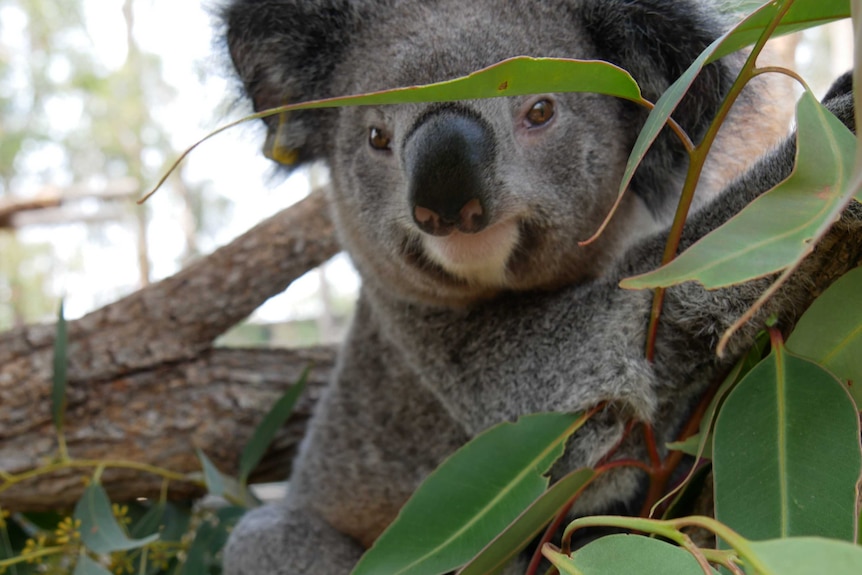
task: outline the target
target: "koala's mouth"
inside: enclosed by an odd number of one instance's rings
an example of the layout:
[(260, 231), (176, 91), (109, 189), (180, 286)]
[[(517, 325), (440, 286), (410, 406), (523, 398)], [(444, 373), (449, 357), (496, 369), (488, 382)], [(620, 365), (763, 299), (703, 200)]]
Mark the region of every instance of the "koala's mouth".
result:
[(507, 264), (520, 239), (520, 227), (516, 219), (508, 219), (492, 225), (478, 233), (472, 234), (455, 231), (445, 236), (434, 236), (423, 234), (421, 240), (423, 251), (427, 258), (450, 274), (472, 285), (488, 287), (507, 287)]

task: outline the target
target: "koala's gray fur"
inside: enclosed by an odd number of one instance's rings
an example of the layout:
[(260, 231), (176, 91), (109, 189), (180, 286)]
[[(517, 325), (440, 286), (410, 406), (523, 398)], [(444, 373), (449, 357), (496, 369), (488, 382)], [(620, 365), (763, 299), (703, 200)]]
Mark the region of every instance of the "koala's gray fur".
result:
[[(671, 135), (663, 134), (639, 170), (620, 212), (600, 240), (588, 248), (576, 245), (596, 229), (614, 199), (628, 154), (646, 115), (630, 103), (594, 94), (554, 94), (534, 97), (297, 112), (286, 119), (269, 118), (268, 150), (295, 150), (298, 163), (324, 159), (332, 170), (331, 208), (341, 243), (364, 279), (357, 312), (331, 385), (319, 404), (294, 469), (287, 502), (251, 511), (234, 530), (224, 558), (227, 575), (347, 573), (429, 472), (458, 447), (488, 426), (534, 412), (583, 410), (605, 401), (609, 406), (574, 436), (552, 475), (599, 462), (620, 439), (626, 421), (634, 417), (654, 424), (660, 445), (673, 438), (700, 392), (749, 345), (760, 324), (749, 325), (734, 339), (724, 360), (714, 357), (718, 335), (763, 292), (765, 280), (714, 292), (687, 284), (668, 291), (653, 365), (644, 360), (645, 331), (653, 294), (618, 289), (620, 279), (659, 266), (666, 226), (686, 170), (686, 157)], [(516, 0), (509, 2), (447, 0), (234, 0), (224, 9), (227, 47), (245, 90), (257, 109), (303, 100), (451, 79), (518, 54), (609, 60), (630, 71), (653, 101), (725, 27), (713, 5), (693, 0)], [(747, 90), (722, 133), (698, 194), (713, 202), (690, 218), (683, 242), (687, 245), (724, 221), (790, 172), (794, 145), (789, 140), (729, 186), (755, 156), (763, 156), (785, 128), (769, 84)], [(732, 81), (743, 57), (737, 55), (708, 66), (674, 117), (697, 142)], [(636, 504), (643, 484), (639, 471), (624, 468), (603, 477), (578, 503), (577, 514)], [(809, 280), (792, 281), (760, 314), (776, 313), (788, 325), (809, 302)], [(529, 123), (529, 109), (543, 99), (555, 107), (548, 124)], [(846, 123), (853, 121), (848, 85), (831, 103)], [(637, 440), (623, 444), (619, 456), (642, 457)], [(812, 277), (817, 264), (814, 257), (799, 277)], [(383, 137), (378, 150), (369, 145), (372, 132)]]

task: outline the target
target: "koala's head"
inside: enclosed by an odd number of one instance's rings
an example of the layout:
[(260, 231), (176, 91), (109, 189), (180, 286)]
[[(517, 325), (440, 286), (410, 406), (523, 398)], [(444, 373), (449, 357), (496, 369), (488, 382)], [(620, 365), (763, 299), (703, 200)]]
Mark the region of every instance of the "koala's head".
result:
[[(637, 173), (624, 205), (604, 237), (587, 248), (576, 245), (594, 232), (613, 204), (628, 154), (647, 113), (629, 103), (596, 94), (539, 94), (531, 96), (469, 101), (308, 111), (268, 119), (268, 149), (290, 150), (298, 164), (323, 158), (330, 166), (333, 180), (332, 207), (342, 245), (352, 256), (365, 281), (383, 285), (395, 295), (433, 304), (460, 305), (506, 290), (547, 289), (595, 277), (631, 242), (654, 228), (659, 215), (676, 199), (686, 166), (685, 154), (670, 136), (663, 134)], [(246, 91), (258, 110), (293, 102), (448, 80), (517, 55), (609, 60), (631, 72), (647, 98), (654, 101), (722, 31), (723, 23), (708, 15), (716, 11), (695, 0), (514, 0), (510, 2), (449, 0), (234, 0), (224, 11), (230, 55)], [(733, 79), (736, 64), (726, 60), (708, 67), (674, 116), (697, 141)]]

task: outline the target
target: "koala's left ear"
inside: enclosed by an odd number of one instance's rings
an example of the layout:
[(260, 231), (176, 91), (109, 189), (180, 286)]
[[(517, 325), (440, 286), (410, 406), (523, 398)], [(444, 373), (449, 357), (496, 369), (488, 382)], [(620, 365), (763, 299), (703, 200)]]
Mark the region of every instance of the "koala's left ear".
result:
[[(577, 12), (601, 58), (616, 64), (630, 72), (640, 86), (644, 97), (654, 102), (684, 72), (703, 50), (725, 31), (725, 23), (711, 4), (697, 0), (584, 0), (578, 3)], [(738, 54), (727, 57), (704, 68), (673, 115), (695, 142), (704, 134), (735, 77), (742, 59)], [(632, 187), (651, 207), (658, 204), (665, 198), (669, 165), (685, 161), (682, 150), (669, 134), (664, 134), (655, 144), (636, 175)]]
[[(371, 0), (231, 0), (221, 13), (226, 30), (225, 39), (232, 62), (256, 111), (260, 111), (286, 104), (332, 96), (329, 89), (334, 69), (352, 40), (353, 35), (363, 16), (376, 3)], [(298, 112), (266, 118), (268, 134), (264, 150), (266, 156), (283, 164), (293, 166), (314, 160), (323, 154), (327, 143), (327, 124), (333, 112), (323, 110)]]

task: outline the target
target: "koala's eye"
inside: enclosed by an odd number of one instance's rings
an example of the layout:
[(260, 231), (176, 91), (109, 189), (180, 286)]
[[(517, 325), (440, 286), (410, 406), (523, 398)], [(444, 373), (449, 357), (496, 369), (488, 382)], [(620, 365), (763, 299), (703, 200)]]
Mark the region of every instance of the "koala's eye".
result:
[(390, 150), (391, 140), (390, 136), (383, 130), (373, 126), (369, 131), (369, 145), (376, 150), (386, 151)]
[(547, 99), (543, 99), (535, 103), (526, 114), (526, 120), (530, 127), (536, 127), (541, 126), (549, 122), (554, 117), (554, 105), (552, 101)]

